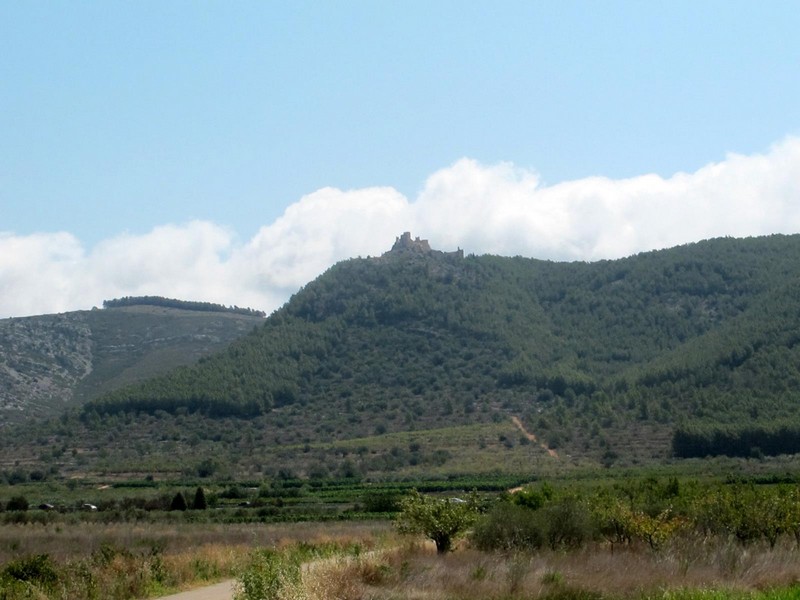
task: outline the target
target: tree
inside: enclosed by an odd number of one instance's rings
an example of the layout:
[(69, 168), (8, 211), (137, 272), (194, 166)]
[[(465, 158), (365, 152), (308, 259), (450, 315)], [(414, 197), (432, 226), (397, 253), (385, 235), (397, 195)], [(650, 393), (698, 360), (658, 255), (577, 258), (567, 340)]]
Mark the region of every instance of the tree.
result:
[(198, 510), (205, 510), (208, 506), (206, 498), (202, 487), (198, 487), (195, 493), (194, 500), (192, 506), (193, 509)]
[(201, 461), (197, 467), (197, 475), (202, 478), (207, 478), (211, 476), (216, 472), (218, 467), (218, 463), (214, 460), (210, 458), (207, 458)]
[(180, 491), (174, 497), (171, 502), (170, 506), (170, 510), (173, 511), (177, 510), (180, 511), (184, 511), (188, 508), (186, 500), (184, 496)]
[(421, 495), (417, 490), (413, 490), (410, 494), (401, 500), (400, 507), (401, 511), (395, 523), (397, 528), (401, 533), (416, 534), (422, 534), (435, 542), (437, 553), (443, 554), (451, 550), (453, 541), (458, 537), (464, 534), (475, 521), (478, 514), (476, 493), (472, 493), (467, 501), (456, 499), (443, 499)]

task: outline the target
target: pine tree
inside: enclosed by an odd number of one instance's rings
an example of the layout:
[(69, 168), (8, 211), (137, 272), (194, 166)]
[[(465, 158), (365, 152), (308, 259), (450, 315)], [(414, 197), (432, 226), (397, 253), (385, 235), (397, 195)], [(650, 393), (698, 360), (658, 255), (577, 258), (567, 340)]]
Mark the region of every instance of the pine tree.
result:
[(198, 487), (196, 490), (192, 507), (195, 510), (206, 510), (208, 507), (206, 498), (202, 487)]
[(173, 499), (170, 506), (170, 510), (174, 511), (176, 510), (180, 511), (184, 511), (188, 508), (186, 500), (184, 496), (181, 492), (178, 492)]

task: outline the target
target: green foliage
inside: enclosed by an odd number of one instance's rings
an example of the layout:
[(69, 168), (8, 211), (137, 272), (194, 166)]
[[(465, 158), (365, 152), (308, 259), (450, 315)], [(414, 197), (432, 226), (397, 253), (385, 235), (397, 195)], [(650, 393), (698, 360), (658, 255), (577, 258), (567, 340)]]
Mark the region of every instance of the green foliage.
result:
[(739, 425), (717, 426), (708, 425), (704, 427), (694, 426), (682, 426), (677, 428), (673, 436), (672, 447), (675, 456), (684, 458), (714, 456), (719, 455), (757, 458), (765, 455), (772, 456), (783, 454), (794, 454), (800, 452), (800, 423), (791, 423), (780, 422), (766, 425)]
[[(196, 412), (215, 418), (261, 418), (278, 431), (290, 431), (325, 408), (341, 418), (330, 427), (340, 437), (448, 423), (468, 423), (487, 416), (474, 409), (484, 403), (500, 403), (506, 413), (539, 414), (553, 443), (574, 454), (573, 424), (580, 417), (584, 434), (614, 426), (623, 429), (641, 421), (665, 429), (682, 419), (734, 424), (751, 423), (754, 410), (764, 422), (784, 420), (795, 409), (784, 399), (795, 381), (800, 381), (800, 348), (795, 334), (800, 305), (800, 265), (791, 259), (800, 244), (800, 236), (775, 236), (743, 240), (719, 239), (615, 261), (565, 264), (517, 258), (418, 255), (341, 262), (297, 293), (287, 305), (267, 319), (263, 327), (198, 365), (107, 396), (86, 406), (86, 417), (138, 411), (150, 414)], [(745, 443), (746, 452), (792, 452), (797, 444), (771, 446), (768, 439)], [(596, 456), (611, 465), (625, 458), (617, 447), (595, 447)]]
[(56, 584), (58, 580), (58, 569), (48, 554), (38, 554), (17, 559), (7, 564), (2, 571), (2, 576), (8, 578), (19, 581), (30, 583), (45, 588), (50, 588)]
[(518, 491), (511, 496), (511, 501), (515, 504), (532, 510), (536, 510), (544, 506), (546, 502), (552, 499), (553, 495), (553, 491), (551, 487), (545, 483), (538, 489), (532, 486), (528, 486)]
[(548, 545), (553, 550), (561, 548), (578, 548), (593, 537), (592, 526), (586, 506), (580, 499), (572, 495), (567, 495), (541, 508), (544, 525), (544, 530)]
[(713, 492), (697, 498), (693, 505), (694, 517), (698, 524), (707, 531), (732, 536), (744, 545), (762, 539), (766, 540), (772, 548), (783, 534), (791, 534), (800, 546), (800, 492), (794, 487), (780, 487), (758, 488), (751, 485), (736, 484), (716, 489)]
[(217, 461), (211, 458), (206, 458), (201, 461), (197, 466), (196, 471), (198, 476), (202, 478), (206, 478), (210, 477), (216, 473), (219, 467)]
[(156, 541), (144, 542), (145, 548), (138, 551), (131, 547), (130, 539), (125, 540), (126, 549), (104, 542), (96, 550), (88, 554), (88, 549), (96, 545), (101, 539), (115, 535), (107, 530), (97, 530), (88, 526), (80, 536), (81, 547), (60, 548), (58, 561), (43, 553), (26, 554), (9, 560), (0, 569), (0, 600), (103, 600), (110, 599), (123, 600), (159, 597), (182, 584), (195, 583), (205, 575), (216, 577), (230, 576), (233, 565), (231, 560), (214, 558), (209, 560), (201, 558), (192, 562), (191, 568), (181, 560), (165, 560), (163, 543)]
[(471, 540), (481, 550), (534, 550), (548, 545), (552, 550), (567, 548), (577, 548), (594, 537), (593, 525), (585, 501), (572, 494), (564, 494), (554, 497), (552, 488), (546, 485), (543, 488), (545, 495), (531, 495), (532, 490), (528, 490), (528, 496), (542, 500), (532, 503), (527, 499), (518, 502), (517, 496), (525, 491), (516, 492), (509, 501), (500, 502), (478, 520), (472, 533)]
[(369, 513), (393, 513), (401, 509), (401, 496), (398, 492), (392, 491), (384, 491), (382, 492), (369, 492), (364, 495), (362, 500), (363, 510)]
[(29, 502), (25, 496), (18, 495), (11, 497), (6, 506), (6, 510), (11, 511), (27, 511), (29, 507)]
[(252, 554), (250, 563), (239, 578), (233, 600), (269, 600), (287, 597), (287, 592), (300, 583), (301, 574), (299, 556), (270, 549), (262, 549)]
[(531, 551), (543, 547), (545, 543), (544, 529), (541, 515), (534, 510), (523, 506), (506, 503), (502, 503), (495, 506), (477, 521), (470, 537), (471, 542), (477, 548), (484, 551), (503, 550), (501, 551), (520, 550)]
[[(0, 441), (3, 453), (16, 453), (29, 443), (41, 464), (69, 464), (71, 469), (122, 470), (143, 454), (152, 457), (147, 469), (221, 478), (238, 471), (273, 477), (284, 467), (299, 476), (364, 478), (485, 471), (530, 472), (549, 449), (575, 458), (575, 464), (625, 467), (664, 460), (672, 446), (677, 457), (724, 453), (758, 458), (796, 451), (800, 407), (792, 398), (800, 378), (800, 269), (800, 236), (774, 236), (744, 240), (718, 239), (612, 261), (565, 263), (491, 256), (465, 257), (435, 254), (344, 260), (310, 283), (256, 329), (218, 353), (165, 375), (94, 398), (75, 416), (16, 431)], [(90, 311), (91, 331), (67, 329), (59, 339), (103, 340), (105, 351), (79, 388), (86, 391), (106, 375), (120, 384), (127, 370), (113, 361), (134, 360), (111, 353), (131, 336), (99, 335), (123, 326), (109, 313), (128, 310), (132, 319), (148, 307)], [(454, 442), (388, 441), (395, 434), (474, 426), (490, 431), (480, 439), (480, 453)], [(517, 416), (538, 442), (520, 432), (491, 430), (492, 425), (506, 423)], [(346, 448), (335, 444), (359, 438), (368, 440)], [(149, 341), (163, 339), (151, 324)], [(229, 319), (248, 321), (245, 316), (220, 314)], [(192, 467), (217, 465), (217, 472)]]
[(418, 491), (414, 490), (400, 501), (400, 513), (394, 523), (399, 532), (409, 534), (422, 534), (435, 542), (437, 553), (442, 554), (451, 551), (453, 542), (460, 536), (466, 533), (467, 529), (475, 522), (478, 514), (478, 507), (477, 498), (474, 493), (466, 500), (454, 498), (440, 498), (422, 495)]

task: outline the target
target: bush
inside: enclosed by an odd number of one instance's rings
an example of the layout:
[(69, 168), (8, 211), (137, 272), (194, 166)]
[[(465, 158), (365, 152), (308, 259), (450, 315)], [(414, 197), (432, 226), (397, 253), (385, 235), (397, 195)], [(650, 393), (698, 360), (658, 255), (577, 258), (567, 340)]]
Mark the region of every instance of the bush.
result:
[(364, 495), (362, 499), (363, 508), (365, 512), (378, 513), (390, 513), (398, 511), (400, 507), (400, 497), (397, 493), (391, 492), (386, 492), (378, 493), (372, 492)]
[(584, 542), (592, 537), (592, 526), (588, 509), (575, 497), (565, 497), (557, 502), (547, 505), (540, 511), (545, 529), (545, 536), (550, 547), (554, 550), (563, 547), (576, 548), (581, 546)]
[(536, 510), (544, 506), (547, 502), (551, 500), (553, 495), (553, 489), (545, 482), (539, 490), (529, 486), (523, 489), (514, 494), (511, 498), (513, 503), (530, 509)]
[(202, 478), (206, 478), (210, 477), (216, 473), (219, 466), (217, 462), (212, 459), (208, 458), (202, 461), (197, 465), (196, 470), (197, 475)]
[(39, 554), (18, 559), (11, 562), (7, 565), (3, 571), (3, 575), (8, 578), (16, 580), (35, 584), (44, 587), (52, 587), (58, 580), (58, 574), (56, 568), (48, 554)]
[(238, 580), (234, 596), (234, 600), (258, 600), (281, 597), (299, 584), (301, 575), (300, 566), (300, 561), (283, 553), (268, 549), (254, 552), (250, 563)]
[(29, 502), (25, 497), (20, 495), (21, 496), (15, 496), (10, 499), (6, 507), (7, 511), (27, 511), (29, 507)]
[(471, 542), (479, 549), (483, 551), (502, 550), (532, 550), (540, 548), (544, 543), (544, 536), (543, 527), (539, 513), (526, 507), (508, 503), (501, 503), (496, 506), (476, 523), (471, 536)]
[[(537, 510), (528, 507), (529, 502), (517, 503), (516, 498), (509, 502), (499, 504), (477, 523), (473, 531), (472, 540), (477, 548), (483, 550), (535, 550), (546, 544), (552, 549), (565, 548), (577, 548), (593, 536), (593, 529), (589, 513), (585, 506), (576, 497), (568, 496), (545, 504)], [(535, 506), (542, 506), (536, 501)]]

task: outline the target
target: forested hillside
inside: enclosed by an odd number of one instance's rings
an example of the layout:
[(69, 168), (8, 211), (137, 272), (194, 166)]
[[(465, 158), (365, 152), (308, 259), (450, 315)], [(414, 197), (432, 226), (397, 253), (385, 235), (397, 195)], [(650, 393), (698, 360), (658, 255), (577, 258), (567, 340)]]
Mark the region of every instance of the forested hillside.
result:
[(437, 252), (424, 248), (341, 262), (296, 293), (287, 304), (226, 349), (163, 375), (98, 396), (60, 419), (20, 429), (6, 439), (2, 452), (75, 470), (208, 473), (215, 470), (250, 475), (350, 476), (545, 471), (553, 468), (651, 464), (681, 457), (716, 455), (759, 457), (800, 451), (800, 413), (797, 398), (800, 369), (800, 235), (746, 239), (717, 239), (612, 261), (573, 263)]
[(718, 239), (614, 261), (563, 263), (526, 259), (422, 252), (344, 261), (305, 287), (258, 329), (223, 352), (166, 376), (110, 394), (87, 405), (85, 414), (99, 416), (129, 412), (159, 413), (194, 412), (211, 417), (260, 418), (282, 440), (301, 430), (308, 439), (342, 439), (382, 432), (457, 425), (518, 415), (552, 445), (578, 452), (601, 446), (608, 458), (633, 450), (613, 437), (635, 430), (652, 453), (666, 455), (674, 427), (694, 423), (773, 426), (777, 420), (796, 419), (800, 356), (800, 236), (775, 236), (743, 240)]

